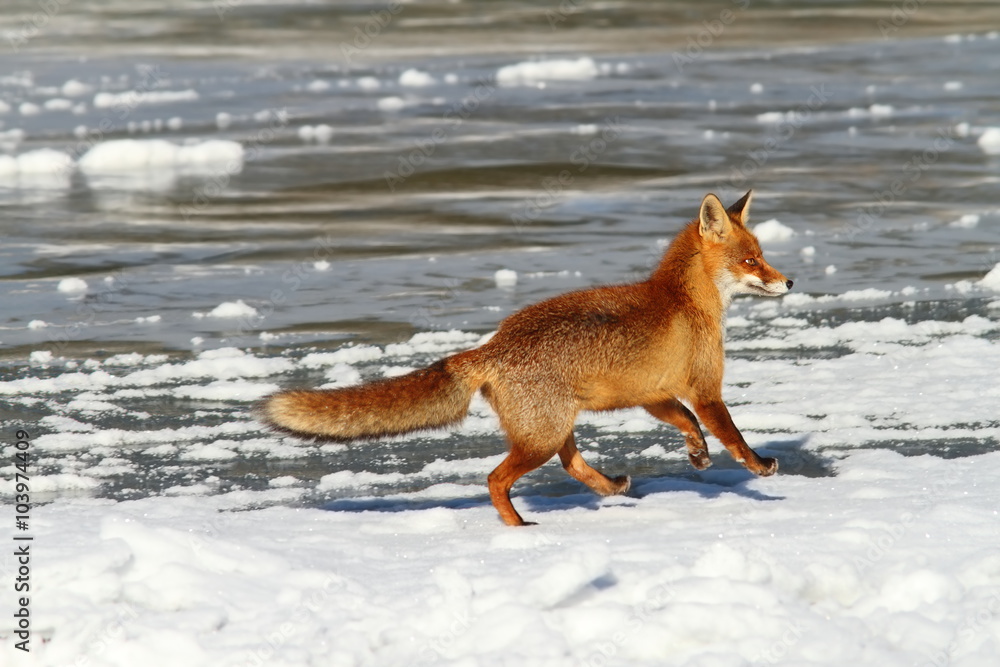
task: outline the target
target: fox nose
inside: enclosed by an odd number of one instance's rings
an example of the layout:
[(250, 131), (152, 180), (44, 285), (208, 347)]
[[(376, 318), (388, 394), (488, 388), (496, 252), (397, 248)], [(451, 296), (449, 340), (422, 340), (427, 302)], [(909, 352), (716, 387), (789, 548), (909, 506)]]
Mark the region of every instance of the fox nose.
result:
[(786, 282), (786, 286), (789, 290), (790, 289), (793, 287), (793, 280), (787, 280)]

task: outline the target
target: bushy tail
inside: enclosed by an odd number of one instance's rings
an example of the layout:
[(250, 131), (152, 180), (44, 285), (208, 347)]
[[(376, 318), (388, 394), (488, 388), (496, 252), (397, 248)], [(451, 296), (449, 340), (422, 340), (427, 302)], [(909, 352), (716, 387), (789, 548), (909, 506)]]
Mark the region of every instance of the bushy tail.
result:
[(318, 436), (337, 441), (349, 441), (374, 438), (445, 426), (462, 421), (466, 415), (473, 395), (480, 388), (477, 383), (458, 377), (447, 369), (448, 358), (405, 375), (345, 388), (322, 390), (293, 390), (276, 393), (265, 399), (259, 410), (261, 419), (275, 428), (298, 435)]

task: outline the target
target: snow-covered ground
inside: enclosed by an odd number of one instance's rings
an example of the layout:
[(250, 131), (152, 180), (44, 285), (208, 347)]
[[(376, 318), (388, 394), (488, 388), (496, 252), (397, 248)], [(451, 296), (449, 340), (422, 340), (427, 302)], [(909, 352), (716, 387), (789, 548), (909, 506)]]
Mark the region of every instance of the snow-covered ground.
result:
[[(587, 458), (614, 475), (644, 462), (629, 496), (600, 499), (580, 487), (552, 492), (530, 476), (516, 486), (515, 505), (539, 526), (512, 529), (501, 525), (485, 491), (485, 476), (503, 454), (497, 433), (492, 451), (428, 463), (416, 472), (393, 471), (392, 443), (366, 445), (380, 470), (332, 470), (314, 482), (290, 475), (274, 477), (265, 489), (184, 484), (135, 501), (66, 496), (65, 491), (93, 489), (129, 467), (135, 449), (168, 462), (226, 460), (263, 451), (276, 458), (294, 458), (323, 446), (262, 433), (244, 406), (299, 372), (320, 373), (334, 385), (402, 371), (476, 342), (479, 336), (456, 332), (422, 333), (407, 343), (271, 356), (221, 349), (181, 363), (134, 354), (83, 364), (38, 355), (34, 375), (0, 384), (0, 390), (15, 402), (50, 401), (63, 413), (41, 422), (52, 431), (31, 441), (39, 465), (56, 472), (38, 479), (39, 488), (65, 492), (32, 512), (32, 653), (20, 655), (8, 620), (0, 631), (4, 665), (638, 665), (993, 665), (1000, 650), (1000, 452), (993, 451), (1000, 438), (996, 301), (979, 300), (983, 313), (957, 320), (824, 321), (809, 297), (774, 310), (772, 302), (741, 301), (731, 319), (726, 398), (752, 446), (782, 460), (781, 474), (755, 479), (715, 450), (716, 467), (674, 474), (684, 457), (677, 440), (664, 447), (661, 435), (670, 431), (638, 410), (583, 416), (581, 423), (597, 435), (580, 442)], [(219, 426), (103, 428), (98, 420), (138, 394), (161, 395), (172, 392), (235, 405), (241, 416)], [(495, 434), (495, 420), (481, 401), (465, 424), (440, 437), (458, 441)], [(8, 548), (0, 559), (0, 576), (12, 583), (18, 566)], [(6, 504), (1, 539), (10, 544), (14, 505)], [(9, 587), (0, 600), (3, 618), (12, 619), (15, 597)], [(408, 478), (421, 488), (393, 490)]]
[[(1000, 650), (999, 453), (948, 461), (929, 456), (906, 458), (888, 451), (862, 451), (838, 461), (835, 477), (808, 478), (792, 475), (757, 481), (737, 472), (706, 473), (698, 483), (656, 478), (639, 480), (631, 497), (598, 500), (586, 494), (556, 498), (528, 495), (518, 501), (541, 525), (520, 530), (502, 527), (480, 488), (438, 485), (422, 493), (370, 503), (368, 510), (331, 511), (283, 507), (237, 512), (262, 499), (239, 493), (213, 497), (160, 498), (129, 502), (60, 501), (37, 511), (33, 653), (7, 663), (13, 638), (5, 639), (4, 665), (410, 665), (414, 664), (623, 665), (993, 665)], [(13, 565), (8, 555), (5, 577), (11, 580)]]

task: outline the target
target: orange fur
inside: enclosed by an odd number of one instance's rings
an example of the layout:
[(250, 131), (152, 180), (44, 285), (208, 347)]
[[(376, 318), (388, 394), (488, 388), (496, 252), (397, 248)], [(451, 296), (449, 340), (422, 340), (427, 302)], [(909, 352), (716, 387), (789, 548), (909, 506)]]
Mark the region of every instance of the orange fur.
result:
[(724, 313), (733, 295), (743, 293), (778, 297), (793, 284), (764, 261), (758, 241), (745, 226), (751, 197), (750, 191), (727, 211), (711, 193), (703, 199), (698, 218), (680, 232), (649, 279), (639, 283), (594, 288), (565, 294), (528, 307), (506, 318), (488, 343), (400, 377), (343, 389), (279, 392), (264, 401), (261, 418), (278, 428), (294, 433), (350, 441), (443, 426), (461, 421), (475, 392), (479, 389), (498, 415), (510, 445), (510, 455), (489, 476), (490, 497), (505, 524), (524, 525), (508, 496), (514, 481), (558, 454), (568, 473), (602, 495), (624, 493), (630, 485), (629, 477), (610, 478), (586, 464), (576, 448), (572, 428), (578, 412), (642, 406), (657, 418), (677, 426), (685, 436), (691, 463), (700, 470), (711, 464), (698, 417), (736, 459), (757, 475), (774, 474), (777, 461), (759, 457), (745, 442), (722, 401)]

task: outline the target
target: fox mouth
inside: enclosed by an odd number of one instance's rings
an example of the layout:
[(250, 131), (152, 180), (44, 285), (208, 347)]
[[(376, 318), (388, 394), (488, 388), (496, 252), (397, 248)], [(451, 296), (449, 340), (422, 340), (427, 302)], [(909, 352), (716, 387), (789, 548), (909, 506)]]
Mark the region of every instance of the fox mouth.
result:
[(747, 287), (755, 294), (762, 296), (778, 297), (784, 295), (789, 290), (783, 286), (776, 289), (769, 289), (765, 284), (752, 284)]

